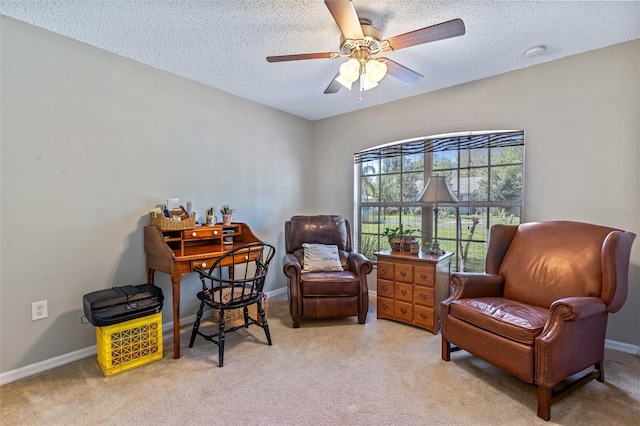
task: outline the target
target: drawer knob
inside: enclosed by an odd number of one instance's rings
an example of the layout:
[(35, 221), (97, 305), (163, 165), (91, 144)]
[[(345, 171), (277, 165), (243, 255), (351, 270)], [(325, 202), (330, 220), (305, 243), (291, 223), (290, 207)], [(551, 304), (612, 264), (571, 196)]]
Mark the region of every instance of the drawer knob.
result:
[(402, 314), (406, 314), (407, 312), (407, 310), (403, 308), (402, 307), (401, 312)]
[(428, 316), (425, 314), (423, 312), (420, 316), (422, 317), (420, 318), (426, 319)]
[(207, 267), (207, 263), (203, 262), (201, 265), (202, 268), (206, 268)]
[(429, 297), (425, 294), (421, 294), (420, 296), (423, 300), (427, 300), (428, 298)]
[(422, 279), (426, 279), (428, 276), (427, 274), (423, 273), (420, 275)]
[(383, 271), (381, 272), (387, 273), (388, 271), (389, 270), (385, 268), (381, 270)]
[(192, 234), (192, 237), (196, 237), (197, 235), (197, 233), (196, 232), (192, 232), (191, 236)]
[(218, 231), (216, 230), (214, 230), (213, 234), (216, 235), (218, 235)]
[(401, 290), (401, 294), (403, 295), (407, 295), (408, 292), (405, 290)]
[(403, 276), (407, 275), (406, 271), (402, 271), (399, 273)]
[(248, 262), (249, 257), (247, 256), (249, 255), (245, 256), (245, 260), (247, 260)]
[(389, 289), (388, 286), (384, 286), (382, 287), (384, 291), (387, 291)]

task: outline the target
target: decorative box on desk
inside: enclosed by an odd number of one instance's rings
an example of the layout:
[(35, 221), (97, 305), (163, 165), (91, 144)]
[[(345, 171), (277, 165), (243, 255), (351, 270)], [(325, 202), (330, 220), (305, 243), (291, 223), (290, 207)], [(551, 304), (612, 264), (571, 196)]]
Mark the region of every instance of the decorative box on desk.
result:
[(386, 318), (414, 325), (428, 330), (437, 335), (441, 323), (440, 302), (449, 296), (449, 285), (450, 265), (452, 253), (446, 253), (440, 256), (427, 254), (421, 251), (416, 254), (387, 250), (376, 253), (377, 259), (377, 318)]
[(162, 312), (158, 313), (104, 327), (96, 327), (97, 353), (98, 361), (103, 373), (107, 377), (163, 358), (162, 321)]

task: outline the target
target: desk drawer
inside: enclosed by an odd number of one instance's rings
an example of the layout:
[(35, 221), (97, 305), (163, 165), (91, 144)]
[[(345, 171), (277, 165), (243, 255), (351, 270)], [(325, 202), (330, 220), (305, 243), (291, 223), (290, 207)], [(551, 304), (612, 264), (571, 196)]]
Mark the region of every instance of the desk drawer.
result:
[(408, 283), (412, 283), (413, 277), (412, 270), (413, 272), (413, 266), (409, 264), (396, 263), (395, 268), (395, 280), (398, 281)]
[(435, 280), (435, 267), (431, 266), (423, 267), (425, 266), (415, 266), (415, 276), (414, 281), (416, 285), (433, 287)]
[(398, 300), (410, 303), (412, 302), (412, 285), (408, 284), (395, 283), (394, 292), (395, 299)]
[(414, 306), (413, 317), (414, 323), (420, 326), (425, 327), (432, 331), (435, 330), (434, 315), (434, 309), (420, 306)]
[(414, 303), (425, 306), (433, 307), (435, 298), (435, 289), (431, 288), (416, 286), (414, 289)]
[[(224, 267), (230, 266), (235, 263), (237, 265), (248, 262), (248, 254), (245, 252), (233, 256), (233, 263), (231, 258), (224, 259), (219, 266)], [(217, 258), (212, 258), (208, 259), (204, 259), (191, 262), (191, 269), (198, 268), (208, 270), (213, 264)], [(219, 255), (222, 256), (223, 252)]]
[(389, 299), (384, 297), (377, 297), (377, 317), (379, 318), (384, 317), (389, 318), (393, 318), (394, 314), (394, 303), (393, 299)]
[(394, 317), (405, 322), (411, 323), (413, 318), (413, 309), (411, 303), (406, 303), (400, 302), (396, 300), (393, 307)]
[(194, 268), (199, 268), (208, 271), (211, 266), (215, 262), (216, 258), (212, 258), (210, 259), (205, 259), (194, 261), (191, 262), (191, 269), (193, 272)]
[(382, 261), (378, 261), (377, 268), (377, 278), (381, 279), (393, 281), (394, 277), (394, 264), (389, 262)]
[(214, 227), (200, 227), (182, 231), (182, 239), (187, 240), (208, 239), (216, 237), (223, 237), (222, 228)]
[(377, 295), (382, 297), (393, 298), (393, 282), (379, 279), (377, 282)]

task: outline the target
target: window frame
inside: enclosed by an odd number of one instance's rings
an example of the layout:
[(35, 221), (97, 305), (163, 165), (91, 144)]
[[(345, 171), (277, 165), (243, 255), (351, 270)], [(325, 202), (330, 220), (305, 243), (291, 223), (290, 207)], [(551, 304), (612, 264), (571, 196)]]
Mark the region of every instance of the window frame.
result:
[[(422, 174), (422, 185), (415, 189), (419, 192), (432, 174), (455, 175), (453, 190), (458, 196), (465, 173), (469, 174), (473, 170), (486, 171), (485, 183), (479, 176), (476, 186), (485, 185), (486, 199), (478, 200), (469, 199), (472, 195), (470, 180), (467, 180), (467, 199), (460, 198), (460, 203), (454, 204), (439, 203), (440, 210), (446, 207), (455, 219), (455, 235), (443, 235), (441, 226), (442, 214), (439, 214), (438, 231), (439, 243), (448, 242), (448, 251), (455, 251), (451, 269), (457, 271), (473, 267), (475, 272), (483, 272), (486, 247), (486, 237), (491, 226), (496, 223), (495, 218), (500, 216), (506, 219), (505, 212), (517, 212), (508, 217), (514, 225), (524, 222), (525, 135), (523, 130), (495, 130), (489, 131), (455, 133), (408, 139), (381, 145), (354, 154), (354, 222), (355, 246), (358, 251), (371, 252), (371, 239), (367, 238), (367, 247), (363, 247), (363, 235), (371, 235), (374, 242), (375, 252), (390, 248), (384, 241), (384, 227), (405, 227), (403, 220), (403, 211), (409, 212), (413, 209), (421, 209), (419, 213), (413, 210), (413, 215), (421, 218), (419, 225), (414, 221), (406, 226), (424, 231), (422, 236), (417, 235), (419, 240), (430, 241), (433, 233), (433, 205), (402, 199), (404, 177), (417, 171)], [(493, 175), (499, 176), (497, 172), (500, 168), (503, 174), (514, 167), (513, 172), (519, 179), (520, 190), (513, 193), (516, 199), (504, 200), (493, 200)], [(398, 175), (401, 189), (398, 193), (399, 201), (383, 201), (381, 182), (384, 176)], [(371, 201), (362, 201), (363, 176), (378, 176), (377, 198)], [(434, 157), (445, 151), (456, 152), (456, 158), (450, 168), (434, 167)], [(405, 170), (405, 156), (415, 154), (424, 155), (422, 170)], [(363, 212), (365, 208), (374, 208), (374, 221), (368, 223), (377, 227), (377, 231), (363, 232)], [(520, 156), (515, 161), (495, 162), (497, 156), (507, 152), (499, 148), (521, 147), (510, 152)], [(468, 253), (462, 259), (461, 252), (472, 244), (476, 247), (475, 264), (463, 265)], [(397, 169), (391, 171), (384, 168), (383, 160), (400, 158)], [(397, 222), (389, 224), (381, 219), (388, 216), (384, 213), (397, 210)], [(473, 165), (471, 159), (472, 154), (486, 155), (486, 163)], [(474, 223), (466, 233), (472, 233), (473, 238), (464, 235), (462, 219)], [(377, 170), (368, 175), (362, 173), (365, 164), (375, 168), (373, 162), (377, 162)], [(461, 160), (464, 153), (470, 157), (467, 162)], [(481, 270), (477, 259), (479, 255), (482, 261)], [(481, 222), (478, 234), (473, 233)], [(494, 209), (501, 209), (499, 216)], [(372, 261), (376, 261), (375, 257), (371, 254)], [(481, 217), (476, 223), (476, 215)], [(411, 197), (412, 191), (407, 191)]]

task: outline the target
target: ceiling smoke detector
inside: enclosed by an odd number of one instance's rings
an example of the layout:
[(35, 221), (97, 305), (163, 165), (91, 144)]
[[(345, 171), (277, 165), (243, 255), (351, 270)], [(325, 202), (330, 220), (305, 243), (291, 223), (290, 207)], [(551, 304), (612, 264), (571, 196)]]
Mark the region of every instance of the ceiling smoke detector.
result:
[(546, 47), (542, 45), (538, 45), (530, 48), (526, 51), (524, 52), (524, 56), (528, 58), (533, 58), (541, 56), (545, 52), (546, 48)]

